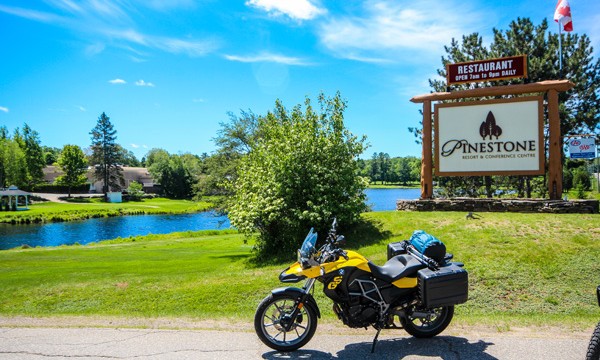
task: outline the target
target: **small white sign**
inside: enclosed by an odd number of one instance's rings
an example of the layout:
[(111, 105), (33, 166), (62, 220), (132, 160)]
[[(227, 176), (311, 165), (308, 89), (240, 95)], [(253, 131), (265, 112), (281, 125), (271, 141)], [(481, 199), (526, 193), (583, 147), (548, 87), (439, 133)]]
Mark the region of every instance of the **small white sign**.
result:
[(594, 138), (581, 138), (579, 139), (573, 139), (569, 140), (569, 151), (571, 159), (594, 159), (596, 156), (596, 146)]
[(435, 106), (436, 134), (435, 138), (436, 156), (436, 174), (443, 176), (486, 175), (526, 175), (543, 174), (544, 152), (542, 125), (541, 97), (527, 97), (504, 100), (496, 100), (439, 104)]

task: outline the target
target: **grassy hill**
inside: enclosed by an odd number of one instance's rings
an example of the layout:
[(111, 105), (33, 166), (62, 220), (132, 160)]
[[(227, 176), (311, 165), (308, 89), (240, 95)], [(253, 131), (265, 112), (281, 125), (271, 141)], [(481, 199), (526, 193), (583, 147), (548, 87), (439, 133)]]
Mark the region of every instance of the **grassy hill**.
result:
[[(273, 288), (281, 286), (276, 277), (288, 264), (261, 266), (252, 263), (251, 244), (244, 244), (242, 237), (233, 231), (214, 231), (125, 238), (84, 246), (6, 250), (0, 253), (0, 316), (35, 316), (80, 315), (131, 317), (185, 317), (197, 319), (224, 319), (249, 322), (259, 301)], [(349, 248), (356, 249), (377, 264), (385, 263), (386, 243), (408, 238), (414, 229), (422, 229), (442, 239), (458, 261), (464, 262), (470, 276), (470, 301), (457, 307), (456, 320), (466, 323), (509, 323), (544, 325), (560, 325), (565, 324), (590, 326), (600, 320), (600, 311), (595, 298), (595, 287), (600, 284), (600, 215), (572, 215), (484, 213), (480, 220), (465, 220), (465, 213), (442, 213), (379, 212), (364, 214), (365, 226), (345, 232)], [(316, 295), (325, 319), (332, 320), (331, 302), (321, 295), (321, 285), (317, 285)]]

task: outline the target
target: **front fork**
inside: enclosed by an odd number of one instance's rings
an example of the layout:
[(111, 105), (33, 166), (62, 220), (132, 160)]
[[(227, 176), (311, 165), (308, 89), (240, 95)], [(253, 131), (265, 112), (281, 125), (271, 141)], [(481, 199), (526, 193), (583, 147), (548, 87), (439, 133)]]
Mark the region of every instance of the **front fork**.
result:
[(293, 325), (294, 321), (297, 317), (302, 308), (304, 307), (308, 297), (310, 297), (310, 292), (316, 280), (313, 278), (307, 280), (304, 286), (303, 286), (301, 294), (297, 300), (293, 311), (290, 315), (290, 321), (285, 324), (284, 329), (286, 332), (290, 331)]

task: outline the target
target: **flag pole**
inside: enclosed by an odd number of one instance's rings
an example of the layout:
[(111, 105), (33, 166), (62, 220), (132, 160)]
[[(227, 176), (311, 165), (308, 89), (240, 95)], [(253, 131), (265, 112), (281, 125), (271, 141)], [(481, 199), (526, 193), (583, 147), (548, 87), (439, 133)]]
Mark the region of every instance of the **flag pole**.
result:
[(561, 24), (562, 23), (558, 22), (559, 36), (559, 78), (563, 79), (562, 78), (562, 33)]

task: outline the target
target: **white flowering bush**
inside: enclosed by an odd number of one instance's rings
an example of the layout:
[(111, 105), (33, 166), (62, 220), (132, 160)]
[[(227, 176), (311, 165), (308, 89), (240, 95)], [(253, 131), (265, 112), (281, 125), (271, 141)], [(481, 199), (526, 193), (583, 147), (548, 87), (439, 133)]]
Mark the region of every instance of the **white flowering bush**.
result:
[(258, 131), (262, 134), (253, 144), (248, 154), (241, 160), (237, 179), (231, 185), (233, 193), (228, 206), (230, 222), (246, 236), (257, 236), (256, 248), (259, 258), (286, 256), (293, 256), (309, 229), (313, 227), (321, 232), (322, 239), (335, 216), (341, 224), (352, 224), (365, 209), (365, 195), (366, 179), (358, 176), (358, 157), (365, 149), (365, 137), (358, 138), (345, 128), (343, 118), (346, 103), (339, 94), (332, 98), (319, 97), (320, 111), (316, 112), (311, 105), (310, 98), (305, 101), (304, 107), (298, 105), (288, 112), (278, 100), (274, 111), (259, 119)]

